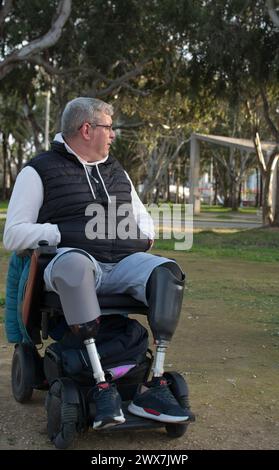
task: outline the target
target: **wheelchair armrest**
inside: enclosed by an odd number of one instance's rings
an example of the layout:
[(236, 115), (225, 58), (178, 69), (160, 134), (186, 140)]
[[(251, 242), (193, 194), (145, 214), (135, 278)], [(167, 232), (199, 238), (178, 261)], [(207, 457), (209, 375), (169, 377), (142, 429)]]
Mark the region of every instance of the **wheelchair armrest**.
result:
[(22, 309), (22, 318), (24, 325), (29, 327), (30, 322), (32, 324), (36, 323), (36, 314), (39, 318), (41, 297), (43, 291), (44, 283), (43, 277), (45, 268), (51, 260), (56, 254), (56, 246), (49, 246), (47, 241), (40, 241), (38, 248), (34, 250), (31, 257), (30, 268), (27, 282), (25, 292)]
[(28, 257), (32, 258), (31, 257), (32, 255), (34, 250), (30, 249), (26, 249), (24, 250), (16, 251), (16, 255), (21, 258)]
[(42, 240), (38, 242), (39, 247), (35, 250), (37, 252), (38, 256), (42, 256), (41, 255), (45, 256), (49, 258), (49, 262), (57, 253), (57, 246), (55, 246), (49, 245), (47, 241), (43, 240)]

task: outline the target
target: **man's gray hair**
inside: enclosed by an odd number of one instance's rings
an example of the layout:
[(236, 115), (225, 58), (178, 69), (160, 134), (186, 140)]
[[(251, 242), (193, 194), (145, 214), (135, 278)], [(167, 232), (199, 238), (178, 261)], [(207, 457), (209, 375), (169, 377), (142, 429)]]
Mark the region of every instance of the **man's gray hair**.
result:
[(98, 115), (102, 112), (110, 116), (114, 115), (113, 114), (113, 109), (112, 105), (108, 104), (101, 100), (93, 98), (87, 97), (78, 97), (68, 102), (63, 112), (61, 122), (61, 127), (62, 135), (66, 137), (72, 137), (77, 134), (78, 130), (84, 122), (88, 122), (92, 124), (97, 123)]

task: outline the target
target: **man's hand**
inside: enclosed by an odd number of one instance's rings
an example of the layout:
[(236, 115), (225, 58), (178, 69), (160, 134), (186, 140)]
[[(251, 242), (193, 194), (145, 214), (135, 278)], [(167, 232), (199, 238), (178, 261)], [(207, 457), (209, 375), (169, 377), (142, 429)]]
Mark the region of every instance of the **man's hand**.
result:
[(147, 251), (151, 250), (153, 246), (154, 242), (155, 241), (150, 239), (148, 240), (149, 244), (148, 249)]

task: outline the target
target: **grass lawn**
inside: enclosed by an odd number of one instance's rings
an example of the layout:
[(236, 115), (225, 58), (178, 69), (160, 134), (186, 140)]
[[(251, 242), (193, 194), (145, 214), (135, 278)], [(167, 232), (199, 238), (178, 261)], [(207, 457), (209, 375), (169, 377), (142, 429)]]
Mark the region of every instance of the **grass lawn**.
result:
[(239, 207), (237, 211), (232, 211), (232, 209), (221, 206), (206, 205), (202, 204), (201, 207), (201, 212), (221, 213), (227, 213), (234, 212), (232, 213), (251, 214), (255, 214), (258, 212), (258, 208), (252, 207), (246, 207), (240, 208)]
[[(167, 255), (173, 257), (182, 256), (185, 261), (192, 259), (197, 263), (202, 265), (207, 262), (204, 259), (209, 258), (219, 260), (231, 259), (231, 262), (236, 261), (247, 261), (251, 267), (250, 262), (255, 263), (255, 269), (259, 269), (259, 279), (261, 279), (260, 264), (265, 263), (278, 264), (279, 260), (279, 229), (268, 229), (262, 228), (242, 231), (231, 233), (216, 233), (212, 231), (205, 231), (194, 234), (194, 240), (192, 250), (184, 252), (174, 251)], [(9, 253), (4, 250), (2, 242), (0, 242), (0, 319), (3, 314), (3, 308), (5, 301), (5, 281), (9, 257)], [(175, 239), (169, 240), (155, 240), (154, 251), (159, 253), (165, 256), (165, 250), (173, 250)], [(259, 297), (261, 301), (269, 303), (268, 299), (272, 299), (269, 292), (266, 295), (259, 289)], [(4, 221), (0, 219), (0, 239), (2, 240)], [(212, 279), (206, 281), (210, 293), (212, 289)], [(241, 297), (242, 288), (238, 295)], [(196, 295), (201, 295), (199, 290)]]
[[(220, 258), (227, 257), (250, 261), (279, 263), (279, 229), (260, 228), (230, 233), (216, 233), (213, 231), (203, 231), (198, 233), (194, 233), (193, 246), (191, 250), (184, 255), (188, 256), (192, 253), (212, 258)], [(168, 240), (155, 240), (155, 248), (162, 250), (173, 250), (175, 241), (174, 239)]]
[(5, 213), (7, 209), (8, 205), (8, 201), (0, 201), (0, 213)]

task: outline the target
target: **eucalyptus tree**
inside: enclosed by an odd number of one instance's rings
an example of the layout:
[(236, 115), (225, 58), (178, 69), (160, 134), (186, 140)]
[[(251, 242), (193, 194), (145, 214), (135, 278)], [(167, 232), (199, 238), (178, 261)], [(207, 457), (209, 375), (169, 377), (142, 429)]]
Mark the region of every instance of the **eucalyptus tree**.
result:
[(25, 111), (22, 105), (22, 101), (20, 96), (16, 94), (4, 96), (0, 95), (0, 108), (1, 130), (0, 170), (2, 176), (2, 180), (0, 184), (2, 191), (1, 197), (5, 199), (8, 197), (13, 185), (16, 176), (21, 169), (23, 164), (34, 152), (32, 137), (32, 131), (29, 120), (26, 117)]
[(13, 2), (13, 0), (1, 0), (0, 7), (0, 29), (1, 41), (0, 80), (10, 73), (17, 65), (23, 62), (27, 62), (37, 54), (51, 47), (59, 40), (64, 26), (71, 12), (71, 0), (60, 0), (55, 7), (55, 13), (50, 24), (49, 11), (53, 9), (53, 2), (40, 2), (40, 8), (38, 2), (34, 0), (26, 2), (21, 1)]
[[(188, 138), (192, 128), (202, 127), (199, 119), (205, 122), (212, 110), (205, 109), (209, 99), (204, 93), (203, 102), (195, 97), (195, 103), (188, 96), (191, 92), (187, 78), (187, 59), (181, 37), (176, 35), (167, 17), (168, 1), (143, 0), (139, 2), (134, 0), (96, 1), (88, 2), (86, 10), (83, 2), (77, 0), (73, 4), (72, 14), (59, 41), (52, 50), (48, 58), (42, 56), (34, 58), (34, 62), (41, 65), (48, 73), (55, 89), (52, 101), (56, 109), (62, 110), (67, 101), (77, 95), (86, 95), (108, 100), (114, 104), (116, 125), (121, 131), (113, 149), (122, 154), (125, 163), (124, 148), (129, 152), (128, 164), (133, 163), (137, 180), (145, 180), (145, 193), (150, 193), (155, 185), (159, 183), (169, 163), (176, 158), (181, 143)], [(59, 111), (57, 117), (57, 128), (59, 120)]]
[[(271, 182), (275, 164), (278, 159), (279, 129), (277, 125), (277, 118), (278, 106), (276, 100), (279, 88), (278, 78), (279, 68), (279, 30), (274, 25), (264, 0), (204, 0), (201, 5), (199, 16), (199, 27), (192, 31), (191, 41), (188, 45), (189, 63), (188, 69), (193, 87), (197, 88), (206, 86), (217, 99), (226, 99), (232, 109), (247, 104), (247, 110), (242, 113), (250, 123), (250, 131), (243, 129), (244, 133), (243, 137), (252, 137), (255, 143), (255, 149), (258, 156), (258, 163), (262, 173), (264, 185), (263, 218), (264, 223), (274, 223), (274, 215), (271, 210)], [(275, 141), (277, 145), (268, 161), (264, 161), (260, 149), (260, 136), (264, 139)], [(252, 118), (256, 113), (257, 119)], [(272, 12), (277, 13), (273, 8)]]

